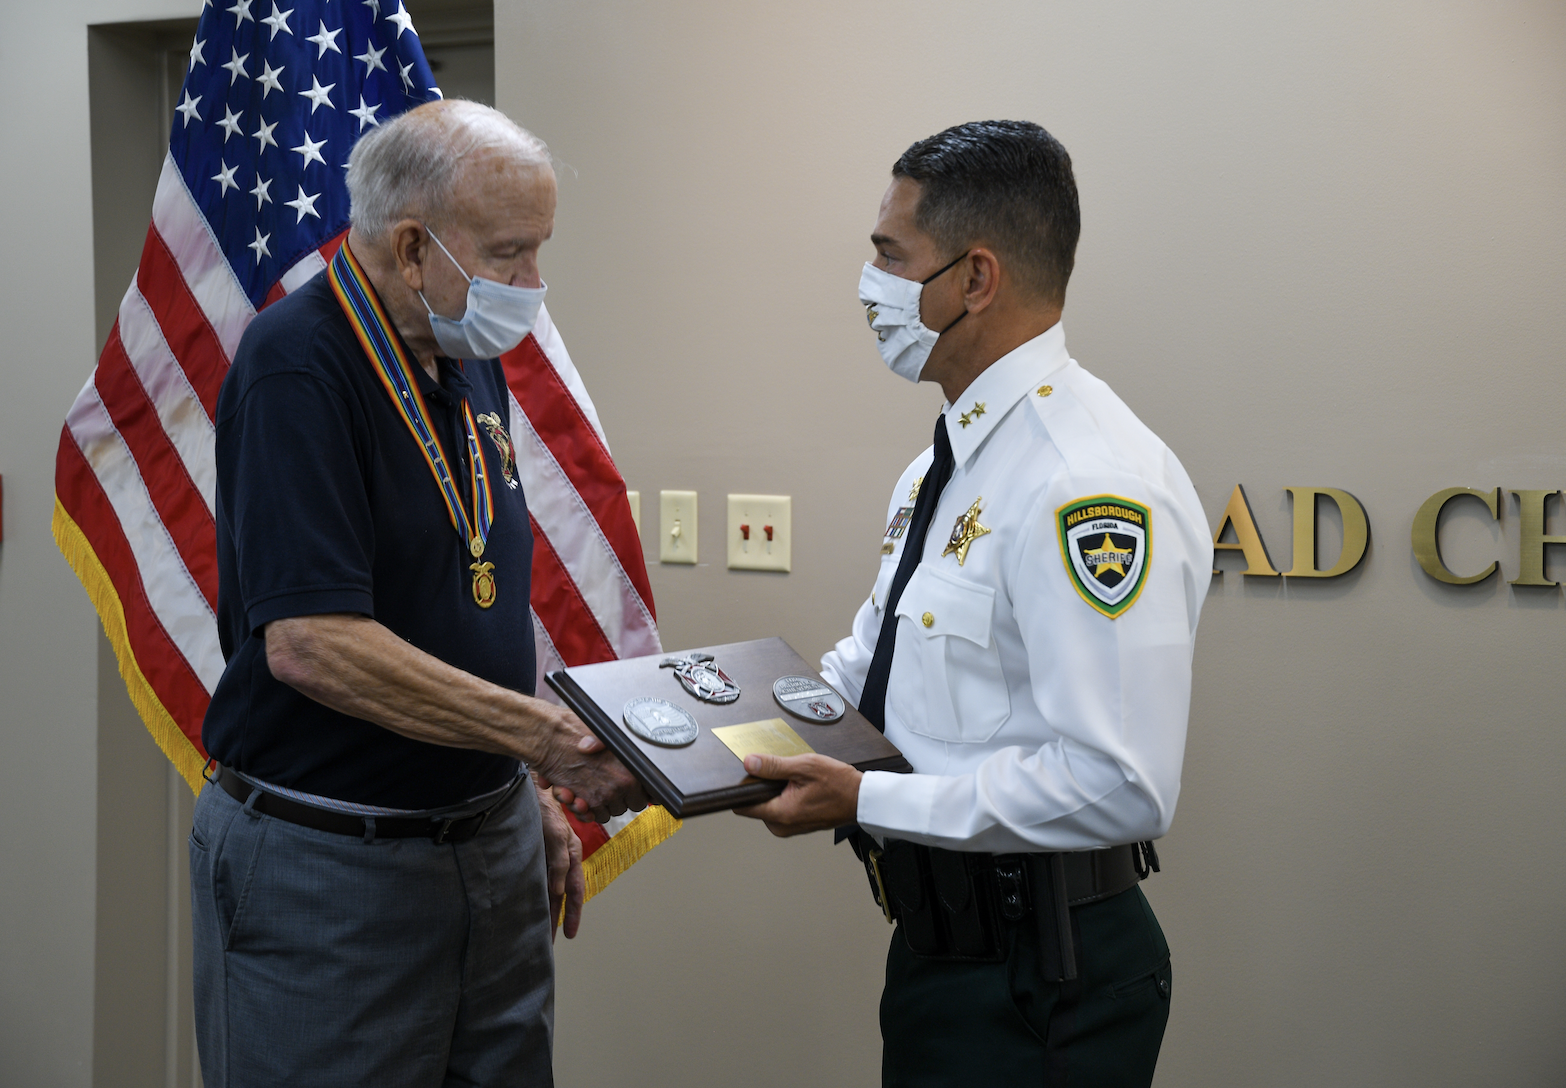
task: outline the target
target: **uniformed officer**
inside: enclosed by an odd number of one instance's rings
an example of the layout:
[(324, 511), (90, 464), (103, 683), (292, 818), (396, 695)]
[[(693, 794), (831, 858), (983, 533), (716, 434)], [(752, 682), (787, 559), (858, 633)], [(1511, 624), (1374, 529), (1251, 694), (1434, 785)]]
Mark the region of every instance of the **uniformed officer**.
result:
[(746, 758), (750, 773), (789, 781), (779, 798), (743, 811), (782, 836), (847, 825), (887, 918), (897, 920), (880, 1011), (885, 1085), (1032, 1084), (1148, 1085), (1168, 1017), (1172, 977), (1167, 943), (1137, 882), (1158, 864), (1151, 842), (1168, 831), (1178, 794), (1188, 713), (1193, 642), (1213, 556), (1199, 499), (1177, 458), (1105, 384), (1069, 358), (1060, 318), (1081, 221), (1070, 159), (1062, 145), (1035, 123), (965, 123), (912, 145), (897, 162), (871, 238), (877, 257), (865, 266), (859, 291), (885, 363), (904, 379), (938, 382), (946, 398), (932, 445), (902, 474), (888, 508), (879, 575), (848, 636), (823, 658), (822, 673), (901, 749), (917, 773), (861, 772), (820, 755)]

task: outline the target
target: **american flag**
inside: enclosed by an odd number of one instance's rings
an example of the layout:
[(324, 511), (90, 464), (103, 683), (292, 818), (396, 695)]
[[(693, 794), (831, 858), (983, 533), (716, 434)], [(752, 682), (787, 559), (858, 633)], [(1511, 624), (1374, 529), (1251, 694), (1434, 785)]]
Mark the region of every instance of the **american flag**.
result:
[[(272, 0), (206, 0), (192, 45), (140, 263), (96, 368), (67, 415), (57, 456), (54, 536), (97, 607), (131, 697), (149, 730), (194, 791), (207, 759), (200, 734), (204, 712), (224, 666), (216, 630), (214, 410), (220, 386), (244, 330), (256, 312), (323, 270), (349, 226), (345, 165), (357, 136), (413, 106), (440, 96), (404, 0), (296, 0), (288, 8)], [(659, 652), (650, 587), (626, 495), (591, 400), (546, 310), (531, 336), (502, 360), (512, 395), (510, 428), (536, 537), (532, 598), (540, 670)], [(577, 824), (586, 851), (590, 892), (596, 892), (679, 825), (660, 808), (608, 828)]]

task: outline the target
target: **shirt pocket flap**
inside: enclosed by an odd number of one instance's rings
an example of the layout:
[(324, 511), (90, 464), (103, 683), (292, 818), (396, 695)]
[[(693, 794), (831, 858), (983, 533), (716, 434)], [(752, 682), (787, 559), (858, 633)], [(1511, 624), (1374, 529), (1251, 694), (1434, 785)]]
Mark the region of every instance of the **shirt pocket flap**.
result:
[(986, 649), (990, 646), (995, 590), (921, 565), (912, 575), (898, 603), (897, 615), (911, 619), (916, 631), (927, 638), (939, 636), (956, 636)]

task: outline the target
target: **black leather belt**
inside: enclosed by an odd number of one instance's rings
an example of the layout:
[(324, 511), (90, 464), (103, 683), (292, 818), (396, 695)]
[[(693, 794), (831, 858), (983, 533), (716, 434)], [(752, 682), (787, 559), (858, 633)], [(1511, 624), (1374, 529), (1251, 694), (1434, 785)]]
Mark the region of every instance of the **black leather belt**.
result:
[(883, 846), (861, 831), (853, 836), (854, 849), (865, 865), (873, 895), (889, 922), (896, 921), (911, 951), (926, 958), (994, 962), (1006, 958), (1005, 924), (1031, 919), (1037, 928), (1045, 978), (1065, 981), (1077, 977), (1075, 940), (1070, 919), (1070, 909), (1103, 900), (1128, 890), (1160, 866), (1152, 843), (1137, 843), (1092, 851), (1002, 855), (956, 852), (889, 839)]
[(484, 810), (454, 819), (422, 816), (363, 816), (329, 810), (295, 801), (253, 786), (226, 766), (219, 765), (215, 777), (208, 778), (243, 805), (255, 794), (252, 810), (284, 821), (316, 830), (365, 839), (429, 838), (436, 844), (466, 842), (477, 835), (491, 813), (509, 798), (524, 778), (520, 777), (501, 797)]

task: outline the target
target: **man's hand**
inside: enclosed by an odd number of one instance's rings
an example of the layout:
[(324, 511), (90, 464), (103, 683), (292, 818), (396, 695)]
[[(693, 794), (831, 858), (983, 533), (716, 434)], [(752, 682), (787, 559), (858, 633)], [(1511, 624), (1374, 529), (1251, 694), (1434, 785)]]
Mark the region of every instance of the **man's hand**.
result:
[(582, 866), (582, 845), (547, 786), (535, 780), (542, 819), (542, 834), (546, 853), (548, 889), (552, 939), (561, 920), (561, 909), (564, 904), (563, 930), (567, 939), (573, 939), (578, 932), (585, 896), (585, 878)]
[(784, 837), (833, 828), (855, 822), (861, 773), (848, 764), (817, 754), (783, 757), (754, 754), (744, 758), (746, 770), (755, 777), (788, 780), (783, 793), (765, 803), (733, 810), (739, 815), (762, 820), (773, 835)]
[(647, 801), (641, 787), (615, 756), (569, 710), (534, 700), (531, 707), (542, 726), (543, 750), (530, 764), (542, 784), (554, 788), (554, 796), (562, 804), (570, 806), (575, 814), (601, 823), (628, 810), (639, 811), (646, 807)]

